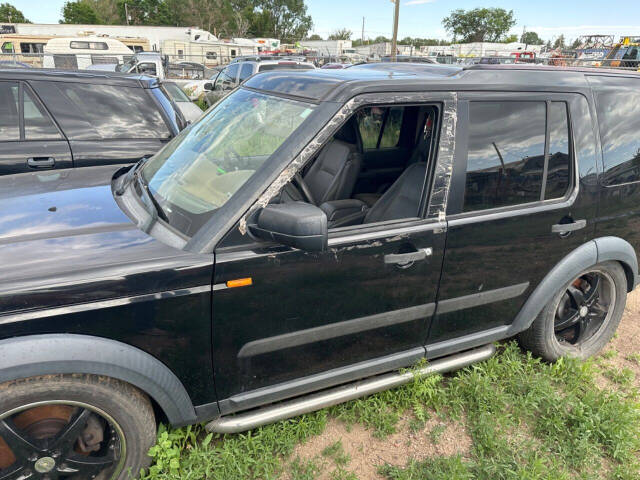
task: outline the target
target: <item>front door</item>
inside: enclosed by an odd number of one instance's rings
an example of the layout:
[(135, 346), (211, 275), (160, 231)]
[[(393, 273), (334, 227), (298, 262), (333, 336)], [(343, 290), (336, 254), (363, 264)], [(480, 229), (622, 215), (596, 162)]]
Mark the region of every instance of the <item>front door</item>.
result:
[[(330, 230), (328, 251), (312, 253), (272, 244), (255, 243), (233, 230), (216, 250), (213, 304), (213, 334), (215, 382), (223, 413), (249, 408), (268, 401), (274, 401), (412, 364), (425, 355), (424, 342), (435, 306), (447, 231), (436, 216), (429, 217), (426, 205), (433, 179), (437, 176), (433, 167), (437, 157), (435, 149), (420, 161), (427, 162), (426, 174), (410, 209), (416, 213), (413, 217)], [(440, 102), (441, 120), (453, 111)]]
[(450, 204), (447, 213), (448, 226), (447, 243), (437, 313), (430, 331), (427, 348), (428, 357), (437, 357), (460, 349), (502, 338), (531, 292), (562, 258), (592, 237), (597, 191), (596, 143), (587, 99), (581, 95), (517, 93), (513, 94), (460, 95), (458, 120), (465, 135), (457, 137), (456, 159)]
[(73, 164), (71, 153), (68, 143), (43, 106), (27, 85), (21, 82), (9, 82), (1, 81), (0, 86), (0, 175), (4, 175), (57, 168), (71, 168)]

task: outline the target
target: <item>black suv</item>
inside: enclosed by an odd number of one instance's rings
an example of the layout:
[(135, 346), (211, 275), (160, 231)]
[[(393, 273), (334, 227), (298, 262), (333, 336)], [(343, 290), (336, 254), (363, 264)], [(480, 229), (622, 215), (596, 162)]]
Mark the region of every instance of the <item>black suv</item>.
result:
[(183, 117), (159, 86), (157, 79), (141, 76), (129, 76), (118, 74), (89, 73), (40, 69), (0, 69), (0, 175), (26, 172), (31, 170), (56, 169), (97, 165), (132, 163), (155, 153), (185, 125)]
[(566, 355), (584, 358), (598, 352), (615, 333), (628, 294), (638, 282), (637, 250), (640, 246), (640, 77), (633, 73), (488, 65), (456, 70), (377, 71), (371, 68), (291, 73), (273, 72), (254, 76), (153, 157), (130, 167), (99, 167), (16, 175), (0, 179), (0, 451), (0, 478), (94, 478), (122, 478), (144, 465), (158, 418), (177, 426), (208, 420), (210, 431), (236, 432), (409, 382), (414, 374), (398, 371), (426, 357), (430, 363), (417, 374), (449, 371), (492, 356), (494, 341), (517, 336), (523, 346), (550, 362)]

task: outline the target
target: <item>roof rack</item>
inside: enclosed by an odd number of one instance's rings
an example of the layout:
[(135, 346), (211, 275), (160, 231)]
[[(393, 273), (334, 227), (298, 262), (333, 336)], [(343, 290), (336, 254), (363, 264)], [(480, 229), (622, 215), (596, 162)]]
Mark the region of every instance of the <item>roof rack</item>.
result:
[(278, 55), (251, 55), (249, 56), (243, 56), (237, 57), (230, 62), (232, 63), (236, 63), (252, 61), (256, 62), (267, 61), (291, 61), (306, 62), (306, 57), (302, 56), (296, 56), (286, 55), (282, 56)]

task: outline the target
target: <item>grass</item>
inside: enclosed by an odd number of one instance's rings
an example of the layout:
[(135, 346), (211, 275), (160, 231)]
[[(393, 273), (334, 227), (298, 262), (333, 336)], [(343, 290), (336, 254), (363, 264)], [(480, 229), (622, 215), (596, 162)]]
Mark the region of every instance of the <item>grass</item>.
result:
[(151, 450), (155, 465), (142, 477), (149, 480), (172, 479), (275, 479), (286, 473), (290, 479), (311, 480), (328, 473), (331, 480), (355, 480), (358, 472), (348, 471), (349, 457), (338, 439), (311, 461), (290, 458), (296, 445), (322, 432), (330, 415), (349, 424), (359, 423), (371, 430), (375, 436), (383, 438), (395, 431), (401, 419), (410, 416), (414, 425), (423, 424), (435, 414), (442, 419), (428, 434), (432, 443), (438, 443), (444, 430), (441, 426), (446, 420), (463, 421), (473, 444), (466, 456), (436, 457), (421, 462), (410, 459), (403, 465), (381, 465), (378, 470), (383, 477), (392, 480), (433, 479), (554, 479), (640, 479), (640, 395), (630, 384), (628, 373), (619, 373), (618, 389), (601, 391), (594, 380), (599, 369), (595, 361), (582, 362), (564, 359), (551, 366), (521, 352), (515, 343), (501, 346), (499, 353), (490, 360), (467, 368), (448, 377), (437, 375), (419, 379), (403, 387), (239, 435), (206, 436), (201, 427), (172, 430), (160, 429), (158, 447)]

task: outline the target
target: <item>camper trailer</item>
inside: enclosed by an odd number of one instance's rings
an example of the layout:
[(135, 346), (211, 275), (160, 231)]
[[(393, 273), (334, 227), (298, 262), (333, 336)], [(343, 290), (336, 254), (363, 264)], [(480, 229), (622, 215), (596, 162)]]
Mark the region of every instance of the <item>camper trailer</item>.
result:
[(43, 50), (44, 54), (43, 64), (44, 68), (56, 68), (76, 70), (81, 69), (86, 69), (93, 65), (112, 64), (121, 64), (131, 57), (133, 53), (127, 46), (118, 40), (106, 37), (87, 37), (53, 38), (48, 41)]

